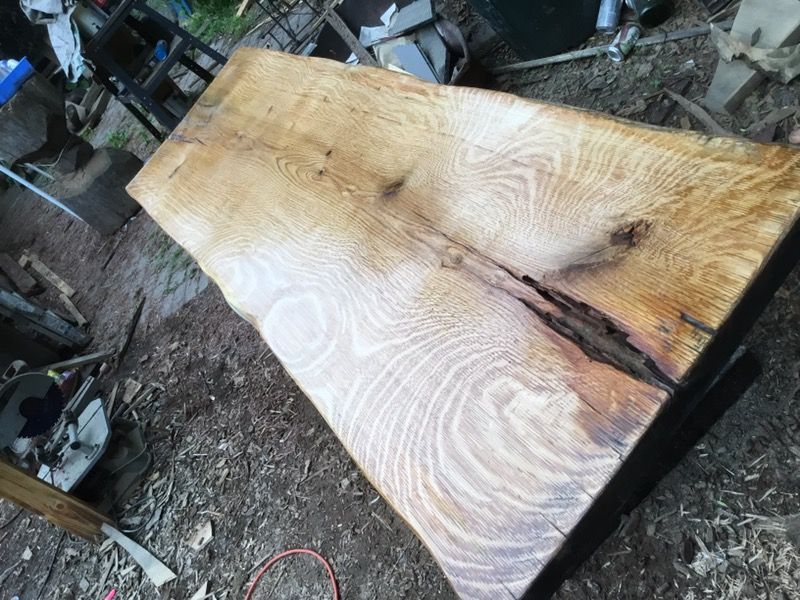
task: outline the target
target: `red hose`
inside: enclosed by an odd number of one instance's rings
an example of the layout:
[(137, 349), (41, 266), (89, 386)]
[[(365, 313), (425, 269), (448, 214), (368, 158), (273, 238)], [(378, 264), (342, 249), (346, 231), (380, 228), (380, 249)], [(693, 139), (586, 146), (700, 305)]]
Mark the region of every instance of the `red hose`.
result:
[(268, 561), (255, 577), (246, 594), (245, 600), (251, 600), (254, 591), (263, 575), (276, 563), (287, 556), (299, 554), (306, 554), (311, 556), (322, 562), (329, 576), (333, 591), (333, 596), (334, 600), (340, 600), (338, 587), (333, 570), (327, 560), (315, 551), (307, 549), (292, 549), (281, 553)]

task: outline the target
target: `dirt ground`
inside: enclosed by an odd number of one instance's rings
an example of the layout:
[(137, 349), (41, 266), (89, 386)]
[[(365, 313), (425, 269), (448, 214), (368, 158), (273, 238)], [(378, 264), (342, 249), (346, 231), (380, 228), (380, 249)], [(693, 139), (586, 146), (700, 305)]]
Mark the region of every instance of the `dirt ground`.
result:
[[(205, 581), (215, 598), (241, 598), (256, 569), (269, 557), (289, 547), (315, 547), (333, 563), (345, 600), (455, 598), (428, 552), (362, 476), (324, 422), (250, 326), (231, 311), (216, 288), (145, 213), (107, 240), (26, 192), (12, 190), (4, 196), (7, 208), (0, 222), (0, 250), (15, 256), (30, 248), (79, 291), (74, 301), (91, 322), (92, 349), (118, 346), (140, 295), (146, 298), (143, 316), (122, 366), (103, 380), (106, 391), (124, 377), (163, 384), (165, 391), (133, 411), (145, 427), (156, 461), (143, 484), (117, 513), (122, 528), (172, 568), (179, 578), (157, 591), (121, 550), (109, 544), (91, 546), (8, 504), (0, 502), (0, 599), (101, 599), (113, 587), (121, 598), (190, 598)], [(561, 599), (800, 599), (800, 427), (797, 404), (800, 387), (800, 271), (795, 269), (747, 338), (747, 344), (760, 358), (764, 374), (556, 594)], [(496, 83), (496, 87), (523, 96), (598, 110), (640, 121), (703, 130), (704, 126), (678, 106), (662, 120), (663, 87), (680, 86), (685, 97), (698, 102), (705, 93), (718, 58), (706, 37), (639, 49), (621, 65), (596, 58), (528, 71)], [(797, 114), (765, 128), (759, 123), (776, 108), (799, 105), (800, 85), (764, 84), (733, 117), (717, 117), (719, 124), (734, 134), (782, 142), (799, 123)], [(255, 597), (279, 599), (330, 598), (325, 572), (306, 557), (281, 562)], [(439, 7), (466, 32), (482, 62), (489, 66), (514, 61), (513, 55), (463, 1), (450, 0)], [(157, 147), (114, 102), (91, 140), (100, 147), (114, 130), (128, 131), (128, 148), (145, 160)], [(673, 30), (702, 23), (709, 16), (692, 0), (679, 0), (675, 16), (662, 29)], [(185, 543), (197, 527), (211, 522), (215, 537), (198, 552)], [(257, 31), (245, 43), (260, 43)]]

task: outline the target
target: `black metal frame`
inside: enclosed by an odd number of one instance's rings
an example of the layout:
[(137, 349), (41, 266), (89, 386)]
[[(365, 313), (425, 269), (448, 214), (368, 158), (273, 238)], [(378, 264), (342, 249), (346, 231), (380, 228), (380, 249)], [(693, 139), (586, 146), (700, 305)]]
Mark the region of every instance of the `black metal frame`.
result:
[[(314, 5), (313, 0), (296, 0), (292, 1), (282, 0), (253, 0), (260, 10), (272, 20), (272, 25), (266, 32), (278, 41), (272, 31), (276, 26), (288, 36), (293, 45), (291, 49), (285, 49), (291, 52), (297, 52), (305, 43), (309, 42), (314, 33), (324, 21), (324, 15), (329, 9), (323, 9)], [(299, 7), (308, 8), (316, 17), (296, 31), (292, 29), (288, 16)], [(285, 25), (281, 22), (286, 19)]]
[[(220, 65), (226, 64), (227, 58), (146, 4), (146, 0), (123, 0), (85, 47), (84, 56), (92, 64), (95, 79), (113, 94), (140, 123), (157, 139), (163, 140), (164, 136), (159, 130), (135, 104), (137, 102), (155, 117), (162, 126), (170, 131), (176, 127), (182, 116), (176, 114), (154, 98), (154, 94), (162, 83), (169, 80), (169, 72), (176, 63), (180, 63), (207, 83), (213, 81), (214, 75), (185, 54), (189, 49), (198, 49)], [(125, 26), (130, 27), (152, 46), (157, 42), (151, 30), (132, 14), (134, 10), (139, 11), (151, 19), (167, 37), (178, 38), (179, 42), (169, 53), (165, 60), (159, 63), (144, 82), (137, 81), (136, 76), (129, 73), (114, 59), (107, 47), (115, 32)]]

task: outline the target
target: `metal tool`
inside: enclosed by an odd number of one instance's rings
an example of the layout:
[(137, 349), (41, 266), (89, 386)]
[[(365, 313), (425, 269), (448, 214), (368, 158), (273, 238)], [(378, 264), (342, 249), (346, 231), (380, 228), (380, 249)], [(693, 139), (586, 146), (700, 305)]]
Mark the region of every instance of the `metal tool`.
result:
[(38, 373), (25, 373), (11, 378), (0, 387), (0, 448), (7, 448), (18, 438), (32, 438), (46, 433), (56, 425), (64, 409), (64, 397), (52, 377)]
[(29, 369), (23, 361), (15, 361), (0, 378), (0, 451), (7, 451), (19, 466), (38, 469), (37, 477), (67, 492), (77, 491), (82, 497), (90, 496), (108, 508), (126, 495), (153, 461), (138, 423), (119, 420), (113, 427), (99, 393), (96, 378), (88, 376), (67, 402), (58, 384), (51, 376), (36, 372), (25, 372)]

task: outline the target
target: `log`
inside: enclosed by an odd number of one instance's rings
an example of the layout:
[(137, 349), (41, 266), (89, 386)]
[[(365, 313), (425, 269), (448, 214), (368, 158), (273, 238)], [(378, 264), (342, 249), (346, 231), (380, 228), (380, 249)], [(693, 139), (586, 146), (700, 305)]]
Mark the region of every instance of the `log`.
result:
[(88, 504), (61, 490), (8, 463), (4, 458), (0, 458), (0, 498), (8, 500), (30, 511), (43, 517), (55, 525), (61, 527), (77, 536), (92, 541), (97, 541), (102, 537), (101, 529), (104, 524), (113, 524), (111, 519)]
[(541, 103), (491, 91), (432, 85), (394, 72), (252, 49), (240, 49), (128, 188), (151, 216), (196, 259), (234, 308), (255, 326), (372, 482), (424, 542), (461, 598), (494, 599), (544, 593), (598, 537), (587, 533), (609, 526), (643, 481), (654, 457), (697, 407), (773, 289), (798, 257), (800, 153), (790, 148), (632, 124), (592, 112)]

